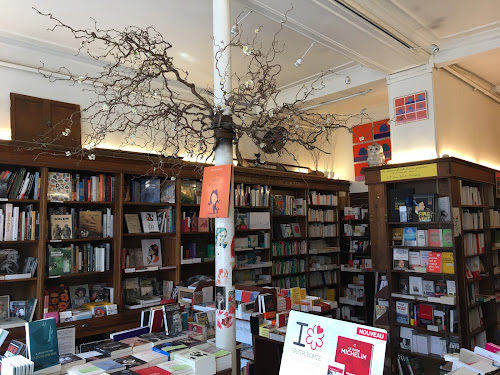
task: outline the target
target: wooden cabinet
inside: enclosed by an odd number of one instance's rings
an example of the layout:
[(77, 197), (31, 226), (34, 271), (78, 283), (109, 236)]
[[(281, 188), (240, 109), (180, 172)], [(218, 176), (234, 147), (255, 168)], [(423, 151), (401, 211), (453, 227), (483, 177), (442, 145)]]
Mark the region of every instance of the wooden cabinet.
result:
[[(11, 128), (13, 140), (31, 142), (45, 142), (69, 148), (78, 148), (81, 144), (81, 125), (80, 106), (78, 105), (34, 97), (13, 93), (11, 93)], [(71, 129), (71, 132), (66, 136), (62, 133), (67, 129)]]

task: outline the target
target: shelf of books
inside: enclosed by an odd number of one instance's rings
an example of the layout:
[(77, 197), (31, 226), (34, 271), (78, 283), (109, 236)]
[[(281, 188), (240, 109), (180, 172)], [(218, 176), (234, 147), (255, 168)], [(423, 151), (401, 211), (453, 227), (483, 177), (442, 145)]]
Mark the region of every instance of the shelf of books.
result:
[[(45, 317), (55, 317), (61, 326), (75, 323), (78, 337), (100, 334), (135, 324), (140, 308), (170, 298), (173, 287), (193, 275), (209, 275), (214, 279), (214, 249), (215, 237), (213, 220), (199, 219), (201, 183), (198, 169), (188, 163), (179, 171), (178, 166), (164, 167), (160, 173), (151, 166), (151, 158), (135, 154), (124, 157), (104, 151), (96, 160), (84, 159), (17, 149), (8, 145), (0, 145), (0, 237), (0, 283), (4, 292), (0, 293), (0, 328), (8, 329), (12, 338), (24, 337), (24, 322)], [(307, 286), (311, 265), (308, 252), (315, 256), (327, 256), (317, 253), (331, 247), (308, 239), (307, 192), (322, 186), (334, 193), (348, 190), (348, 181), (329, 180), (321, 176), (235, 167), (235, 203), (237, 223), (235, 242), (236, 265), (233, 277), (241, 284)], [(337, 224), (325, 216), (325, 225)], [(320, 270), (326, 274), (333, 270)]]
[(374, 301), (372, 297), (375, 291), (374, 280), (374, 274), (371, 268), (371, 257), (370, 234), (368, 216), (368, 196), (365, 192), (356, 194), (351, 194), (349, 198), (351, 206), (346, 206), (343, 208), (341, 221), (343, 225), (343, 231), (341, 241), (341, 258), (342, 268), (339, 301), (339, 318), (349, 321), (372, 326), (373, 320)]
[[(365, 172), (370, 193), (379, 198), (377, 202), (370, 196), (371, 224), (381, 231), (372, 245), (372, 250), (380, 255), (372, 266), (378, 270), (386, 271), (389, 284), (389, 314), (392, 363), (396, 372), (398, 363), (405, 361), (424, 368), (426, 374), (438, 374), (440, 365), (444, 363), (444, 354), (458, 352), (459, 348), (473, 349), (477, 345), (482, 347), (493, 338), (497, 323), (495, 286), (492, 282), (498, 258), (494, 257), (495, 220), (493, 189), (494, 185), (494, 170), (453, 158), (442, 158), (419, 164), (393, 165), (380, 168), (370, 168)], [(415, 178), (412, 170), (431, 170), (424, 178)], [(386, 229), (382, 230), (382, 218), (387, 220)]]
[(271, 191), (272, 240), (272, 281), (274, 286), (288, 289), (294, 287), (307, 288), (307, 270), (308, 261), (307, 252), (306, 199), (306, 189), (286, 189), (278, 187), (273, 187)]
[(310, 295), (317, 296), (324, 299), (332, 301), (338, 301), (340, 278), (340, 252), (338, 232), (339, 232), (339, 217), (338, 213), (339, 207), (339, 193), (330, 191), (318, 190), (308, 190), (307, 195), (307, 211), (308, 239), (307, 243), (308, 253), (308, 291)]

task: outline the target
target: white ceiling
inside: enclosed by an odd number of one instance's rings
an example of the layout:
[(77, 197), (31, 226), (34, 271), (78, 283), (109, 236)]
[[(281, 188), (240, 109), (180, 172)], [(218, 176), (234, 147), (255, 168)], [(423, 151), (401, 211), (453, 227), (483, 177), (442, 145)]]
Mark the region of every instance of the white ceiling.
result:
[[(280, 39), (285, 45), (285, 52), (277, 58), (283, 69), (279, 82), (280, 86), (292, 86), (315, 76), (325, 69), (333, 69), (342, 75), (344, 70), (355, 71), (358, 65), (385, 74), (402, 70), (428, 62), (430, 44), (457, 47), (456, 41), (500, 29), (500, 0), (482, 0), (478, 3), (467, 0), (376, 0), (293, 0), (293, 9), (288, 14), (287, 28), (280, 34)], [(36, 14), (32, 7), (51, 13), (72, 26), (84, 28), (93, 26), (92, 16), (101, 28), (123, 28), (130, 25), (142, 27), (153, 25), (173, 46), (172, 52), (176, 63), (187, 71), (193, 82), (202, 86), (211, 86), (213, 78), (212, 67), (212, 0), (150, 0), (146, 1), (128, 0), (89, 0), (82, 2), (55, 0), (18, 0), (0, 2), (0, 31), (74, 50), (79, 46), (67, 31), (46, 31), (54, 23)], [(282, 0), (232, 0), (232, 19), (250, 9), (255, 10), (242, 23), (243, 30), (251, 35), (258, 26), (264, 27), (258, 37), (267, 40), (275, 33), (291, 2)], [(496, 85), (500, 85), (500, 74), (496, 73), (500, 52), (492, 52), (475, 59), (471, 57), (461, 62), (462, 66)], [(292, 64), (309, 46), (312, 41), (316, 42), (299, 69)], [(233, 55), (233, 70), (237, 70), (243, 63), (243, 55), (236, 51)], [(26, 63), (26, 57), (8, 56), (0, 51), (0, 59)], [(339, 91), (347, 88), (339, 86)], [(362, 14), (364, 19), (354, 12)]]

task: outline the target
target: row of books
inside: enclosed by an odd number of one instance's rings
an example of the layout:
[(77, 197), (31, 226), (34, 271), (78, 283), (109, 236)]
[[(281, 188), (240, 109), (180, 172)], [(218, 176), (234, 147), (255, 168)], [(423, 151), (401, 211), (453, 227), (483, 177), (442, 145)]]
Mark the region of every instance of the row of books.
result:
[(266, 185), (247, 185), (240, 183), (235, 185), (234, 192), (235, 206), (241, 206), (264, 207), (269, 207), (270, 187)]
[(34, 210), (34, 208), (32, 204), (24, 206), (15, 206), (10, 203), (5, 203), (0, 209), (0, 241), (14, 241), (35, 240), (39, 238), (39, 211)]
[(189, 210), (187, 211), (182, 211), (181, 216), (181, 233), (192, 232), (213, 232), (215, 229), (215, 218), (199, 218), (197, 212), (193, 210)]
[(309, 224), (309, 237), (333, 237), (337, 236), (337, 228), (336, 224), (319, 224), (313, 223), (315, 224)]
[(451, 229), (430, 229), (426, 230), (418, 229), (415, 227), (406, 227), (402, 228), (392, 228), (392, 244), (397, 246), (401, 245), (406, 246), (431, 247), (453, 247), (453, 235)]
[(309, 199), (308, 203), (314, 205), (324, 205), (337, 206), (338, 204), (338, 198), (336, 194), (330, 193), (320, 193), (316, 191), (311, 190), (309, 193), (308, 197)]
[(340, 318), (344, 320), (350, 321), (363, 324), (367, 324), (363, 317), (359, 317), (358, 313), (359, 314), (353, 306), (346, 305), (344, 305), (339, 308), (340, 313)]
[(34, 277), (36, 270), (38, 261), (36, 257), (32, 257), (30, 256), (24, 257), (24, 266), (21, 260), (20, 252), (15, 249), (0, 249), (0, 280), (8, 280)]
[[(167, 207), (155, 212), (151, 211), (147, 212), (133, 213), (126, 213), (124, 216), (126, 227), (128, 233), (153, 233), (157, 232), (164, 233), (171, 233), (175, 232), (175, 209), (172, 207)], [(139, 222), (139, 215), (141, 220)]]
[(354, 271), (364, 272), (365, 271), (371, 271), (372, 269), (372, 261), (369, 257), (364, 259), (349, 259), (347, 264), (342, 264), (341, 267), (341, 271), (351, 272)]
[(500, 227), (500, 210), (498, 209), (489, 209), (490, 225), (492, 227)]
[(469, 323), (468, 328), (470, 332), (471, 332), (483, 326), (484, 322), (484, 316), (482, 308), (482, 306), (479, 306), (469, 310), (468, 315), (468, 321)]
[(269, 248), (271, 243), (270, 238), (270, 232), (259, 232), (255, 234), (251, 234), (244, 236), (238, 236), (234, 238), (234, 246), (236, 250), (250, 249), (257, 248)]
[(454, 280), (443, 280), (445, 279), (430, 280), (417, 276), (411, 276), (408, 278), (400, 278), (398, 281), (398, 288), (399, 294), (396, 296), (407, 297), (405, 296), (428, 297), (456, 296), (456, 286)]
[(478, 302), (487, 302), (491, 300), (495, 299), (495, 295), (489, 295), (481, 294), (480, 291), (480, 287), (479, 282), (472, 282), (467, 284), (467, 302), (469, 306), (476, 304)]
[(139, 180), (130, 180), (130, 192), (126, 191), (126, 200), (131, 202), (152, 203), (175, 203), (175, 180), (167, 179), (162, 181), (158, 178), (142, 178)]
[(301, 228), (299, 223), (274, 223), (274, 237), (281, 237), (285, 238), (300, 237), (302, 236), (302, 233)]
[(465, 261), (465, 265), (466, 277), (468, 280), (477, 279), (481, 279), (481, 276), (485, 271), (483, 264), (481, 260), (478, 256), (474, 256), (476, 257), (466, 258)]
[(39, 199), (40, 195), (40, 189), (41, 179), (38, 171), (27, 171), (26, 168), (21, 168), (15, 171), (5, 170), (0, 175), (0, 198), (19, 199)]
[(304, 203), (304, 199), (293, 196), (285, 195), (271, 195), (271, 213), (274, 215), (299, 216), (304, 215), (305, 210)]
[(126, 308), (133, 309), (144, 307), (148, 307), (160, 304), (160, 301), (165, 298), (169, 299), (172, 292), (173, 282), (169, 280), (162, 280), (152, 277), (130, 277), (132, 278), (125, 278), (123, 287), (124, 301)]
[(236, 230), (263, 230), (271, 228), (270, 221), (270, 216), (269, 212), (251, 211), (253, 212), (235, 212), (236, 222)]
[(348, 284), (347, 287), (342, 287), (341, 289), (341, 293), (345, 298), (356, 301), (364, 301), (365, 295), (364, 285), (352, 284)]
[(87, 175), (74, 174), (67, 172), (48, 172), (48, 197), (49, 201), (81, 201), (104, 202), (110, 202), (114, 200), (114, 194), (115, 178), (109, 174)]
[(449, 197), (440, 197), (436, 194), (414, 194), (413, 189), (402, 188), (404, 189), (392, 189), (389, 191), (390, 213), (390, 221), (395, 222), (429, 222), (434, 221), (451, 222), (450, 200)]
[(349, 252), (354, 253), (363, 253), (367, 250), (370, 245), (370, 240), (356, 240), (358, 239), (349, 241)]
[(445, 251), (441, 252), (434, 252), (427, 250), (411, 251), (407, 248), (393, 248), (393, 270), (412, 270), (416, 272), (444, 273), (451, 274), (455, 273), (454, 262), (454, 256), (452, 252)]
[(352, 207), (346, 206), (348, 207), (344, 207), (344, 220), (357, 220), (368, 219), (368, 209), (360, 207)]
[(111, 212), (111, 208), (107, 208), (93, 211), (79, 209), (72, 207), (63, 207), (53, 208), (49, 208), (50, 226), (50, 240), (60, 240), (80, 238), (105, 237), (110, 238), (113, 236), (113, 222), (114, 216)]
[[(20, 322), (24, 325), (24, 322), (31, 322), (33, 318), (35, 311), (37, 302), (37, 298), (32, 298), (28, 300), (12, 300), (8, 294), (0, 296), (0, 326), (3, 326), (4, 323), (16, 322)], [(0, 339), (2, 335), (3, 329), (0, 329)]]
[(398, 370), (400, 375), (412, 374), (417, 375), (424, 375), (424, 371), (422, 363), (420, 359), (414, 356), (407, 355), (403, 354), (398, 354), (397, 359), (397, 364)]
[(461, 204), (464, 205), (471, 205), (478, 206), (483, 204), (482, 201), (482, 195), (480, 190), (478, 187), (470, 186), (463, 185), (462, 187), (461, 185)]
[(275, 256), (293, 255), (302, 254), (307, 254), (307, 245), (305, 240), (300, 241), (296, 240), (294, 241), (272, 241), (272, 255)]
[(463, 209), (462, 212), (462, 226), (464, 230), (472, 230), (483, 229), (484, 227), (484, 216), (482, 211), (472, 211), (468, 209)]
[[(309, 275), (310, 288), (319, 287), (330, 285), (338, 283), (338, 272), (332, 271), (318, 271), (316, 272), (311, 272)], [(326, 298), (329, 299), (331, 298)], [(333, 300), (335, 299), (330, 299)]]
[(291, 276), (286, 277), (273, 280), (273, 285), (276, 287), (288, 289), (296, 287), (302, 288), (306, 288), (307, 282), (306, 276), (304, 273), (303, 275)]
[(322, 288), (317, 288), (311, 289), (310, 287), (310, 295), (319, 297), (320, 298), (324, 300), (335, 301), (336, 299), (336, 290), (333, 288), (324, 287)]
[(337, 212), (336, 210), (328, 209), (315, 209), (309, 208), (308, 211), (308, 220), (310, 221), (321, 222), (333, 222), (337, 220)]
[(411, 352), (423, 355), (430, 355), (432, 354), (441, 357), (448, 353), (456, 353), (459, 342), (457, 336), (447, 336), (446, 338), (429, 334), (423, 333), (417, 330), (407, 327), (400, 327), (400, 348)]
[(481, 254), (485, 253), (486, 249), (485, 244), (485, 233), (467, 233), (463, 235), (464, 237), (464, 249), (465, 255), (470, 255)]
[(110, 259), (111, 247), (110, 243), (104, 243), (98, 246), (89, 243), (85, 244), (72, 245), (64, 247), (54, 247), (48, 244), (47, 254), (48, 276), (58, 276), (82, 272), (102, 272), (110, 270)]
[(364, 236), (369, 236), (369, 225), (367, 224), (344, 224), (344, 236), (353, 236), (357, 237)]
[(306, 271), (306, 260), (302, 259), (292, 259), (288, 260), (273, 260), (273, 275), (280, 275), (297, 273)]
[(396, 311), (396, 322), (400, 324), (421, 327), (434, 332), (443, 332), (458, 333), (458, 321), (459, 321), (456, 308), (438, 306), (426, 303), (409, 301), (396, 301), (395, 305)]
[(335, 263), (329, 255), (311, 255), (309, 259), (310, 266), (309, 270), (312, 271), (319, 271), (328, 270), (339, 269), (340, 267), (339, 265)]
[(236, 267), (244, 267), (253, 265), (258, 266), (262, 261), (262, 251), (247, 251), (245, 252), (237, 255), (236, 258)]

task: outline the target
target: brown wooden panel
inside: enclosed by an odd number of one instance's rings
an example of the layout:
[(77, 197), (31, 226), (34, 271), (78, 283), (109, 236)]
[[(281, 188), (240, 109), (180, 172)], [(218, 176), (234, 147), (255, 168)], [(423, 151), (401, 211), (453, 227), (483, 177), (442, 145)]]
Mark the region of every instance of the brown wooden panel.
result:
[(38, 141), (41, 135), (49, 132), (50, 128), (45, 125), (43, 121), (47, 114), (43, 99), (18, 94), (12, 93), (10, 94), (11, 102), (11, 123), (12, 139), (31, 142)]
[(387, 218), (388, 212), (386, 187), (384, 183), (369, 185), (369, 203), (370, 225), (371, 243), (372, 267), (374, 270), (382, 272), (391, 269), (391, 256), (388, 245)]
[[(50, 108), (50, 117), (52, 133), (51, 134), (52, 139), (58, 138), (55, 144), (68, 147), (77, 147), (81, 145), (81, 132), (80, 109), (79, 105), (72, 104), (53, 101), (48, 101)], [(71, 133), (66, 137), (61, 135), (66, 128), (71, 129)]]

